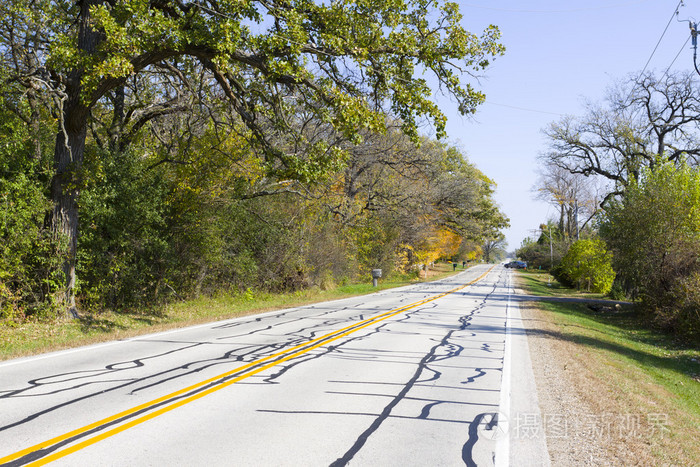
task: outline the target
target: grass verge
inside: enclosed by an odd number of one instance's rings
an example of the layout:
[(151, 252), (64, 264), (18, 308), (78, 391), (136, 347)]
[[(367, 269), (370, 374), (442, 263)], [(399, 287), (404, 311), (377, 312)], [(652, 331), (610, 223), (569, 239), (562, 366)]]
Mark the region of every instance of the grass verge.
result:
[(242, 293), (222, 295), (172, 303), (160, 308), (134, 309), (85, 315), (80, 320), (69, 320), (63, 319), (47, 322), (28, 321), (20, 324), (0, 323), (0, 361), (13, 358), (125, 338), (213, 321), (226, 319), (319, 302), (372, 293), (382, 290), (424, 281), (441, 279), (455, 273), (450, 263), (439, 263), (431, 270), (428, 278), (419, 280), (407, 275), (387, 278), (379, 281), (379, 286), (375, 289), (370, 282), (345, 285), (328, 290), (314, 288), (291, 293), (275, 294), (248, 290)]
[(520, 283), (530, 294), (540, 296), (565, 297), (595, 299), (605, 299), (606, 297), (602, 294), (581, 291), (569, 288), (564, 286), (554, 279), (554, 277), (548, 273), (537, 270), (522, 270), (518, 275)]
[[(570, 303), (540, 301), (527, 304), (539, 310), (537, 318), (547, 323), (535, 331), (552, 343), (556, 341), (557, 354), (552, 356), (562, 362), (562, 376), (597, 417), (609, 416), (608, 449), (613, 450), (615, 462), (648, 465), (700, 465), (700, 450), (697, 443), (700, 438), (700, 350), (673, 337), (651, 329), (644, 317), (637, 314), (632, 306), (589, 306), (584, 303)], [(600, 299), (599, 295), (572, 291), (555, 282), (546, 274), (534, 272), (518, 273), (518, 285), (532, 295)], [(640, 425), (634, 429), (630, 422)]]

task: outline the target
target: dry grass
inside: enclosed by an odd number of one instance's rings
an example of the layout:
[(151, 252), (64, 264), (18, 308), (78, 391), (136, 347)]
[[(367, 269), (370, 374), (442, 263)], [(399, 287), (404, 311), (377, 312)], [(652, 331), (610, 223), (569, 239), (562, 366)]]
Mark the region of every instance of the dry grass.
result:
[[(381, 290), (410, 284), (418, 280), (410, 276), (381, 279), (378, 288), (373, 288), (371, 282), (341, 286), (330, 290), (310, 289), (293, 293), (277, 294), (249, 291), (233, 295), (224, 295), (174, 303), (159, 308), (122, 310), (118, 312), (107, 311), (97, 314), (84, 315), (80, 320), (60, 319), (49, 322), (25, 322), (20, 324), (0, 323), (0, 361), (8, 359), (132, 337), (182, 327), (265, 312), (271, 310), (287, 308), (324, 301), (371, 293)], [(451, 264), (441, 263), (431, 270), (427, 280), (436, 280), (454, 274)]]

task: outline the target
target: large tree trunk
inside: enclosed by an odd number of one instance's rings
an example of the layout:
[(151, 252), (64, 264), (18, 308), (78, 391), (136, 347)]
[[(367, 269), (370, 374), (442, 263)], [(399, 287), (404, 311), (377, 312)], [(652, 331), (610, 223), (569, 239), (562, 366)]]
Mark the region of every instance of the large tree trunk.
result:
[(51, 184), (51, 194), (53, 205), (51, 220), (51, 228), (55, 235), (67, 243), (63, 265), (63, 270), (65, 277), (65, 300), (64, 304), (72, 317), (77, 317), (74, 292), (76, 277), (75, 273), (78, 231), (78, 200), (79, 192), (78, 185), (79, 181), (76, 176), (82, 165), (86, 131), (86, 124), (81, 128), (58, 132), (54, 156), (54, 168), (55, 172)]
[[(82, 81), (84, 70), (77, 69), (69, 73), (66, 82), (66, 98), (64, 102), (56, 142), (54, 156), (54, 174), (51, 184), (51, 194), (53, 205), (50, 228), (56, 236), (68, 243), (62, 268), (65, 275), (65, 306), (70, 316), (77, 317), (74, 292), (76, 279), (75, 273), (78, 233), (78, 201), (80, 181), (78, 177), (82, 166), (87, 130), (87, 120), (89, 115), (90, 99), (83, 95)], [(90, 7), (103, 3), (104, 0), (81, 0), (80, 5), (78, 40), (78, 49), (87, 54), (94, 54), (101, 35), (90, 26)]]

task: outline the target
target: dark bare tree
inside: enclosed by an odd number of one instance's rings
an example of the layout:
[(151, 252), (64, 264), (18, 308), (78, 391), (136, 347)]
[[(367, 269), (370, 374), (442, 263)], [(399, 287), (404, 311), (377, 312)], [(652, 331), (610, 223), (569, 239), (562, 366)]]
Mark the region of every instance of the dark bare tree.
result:
[(649, 167), (653, 170), (661, 161), (677, 162), (686, 158), (695, 165), (700, 159), (700, 97), (697, 77), (691, 71), (663, 75), (660, 79), (652, 73), (647, 73), (638, 78), (631, 78), (610, 90), (603, 104), (588, 104), (586, 114), (581, 118), (567, 117), (553, 123), (544, 132), (549, 140), (549, 149), (542, 157), (546, 164), (559, 167), (573, 174), (601, 176), (613, 182), (614, 186), (611, 192), (605, 197), (604, 202), (612, 196), (623, 193), (632, 178), (638, 177), (642, 167)]
[(506, 251), (507, 243), (504, 234), (500, 233), (497, 236), (486, 239), (482, 245), (482, 249), (484, 260), (485, 262), (489, 263), (493, 260), (495, 260), (504, 256)]
[(539, 172), (537, 183), (532, 187), (536, 199), (546, 202), (559, 211), (558, 227), (560, 232), (569, 239), (575, 238), (578, 230), (585, 228), (600, 210), (599, 204), (604, 196), (602, 192), (604, 188), (595, 179), (587, 177), (581, 174), (574, 174), (557, 165), (550, 164), (545, 161)]

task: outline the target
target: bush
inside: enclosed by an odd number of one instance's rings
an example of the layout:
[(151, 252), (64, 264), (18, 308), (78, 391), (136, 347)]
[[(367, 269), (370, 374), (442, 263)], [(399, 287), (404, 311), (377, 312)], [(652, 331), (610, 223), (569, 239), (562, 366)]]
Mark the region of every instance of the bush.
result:
[(57, 311), (54, 300), (56, 294), (63, 284), (60, 255), (60, 242), (53, 238), (44, 222), (51, 205), (47, 197), (47, 180), (45, 168), (49, 163), (36, 152), (25, 124), (6, 110), (0, 96), (0, 186), (0, 321), (20, 321), (26, 317), (55, 317)]
[(560, 281), (574, 285), (579, 289), (585, 289), (589, 291), (606, 294), (611, 290), (615, 276), (612, 266), (612, 254), (608, 252), (604, 241), (600, 239), (586, 239), (575, 242), (564, 257), (559, 266), (557, 275), (561, 277)]
[(678, 281), (674, 286), (670, 294), (677, 302), (665, 307), (660, 310), (658, 320), (667, 327), (678, 333), (682, 333), (687, 335), (696, 339), (700, 339), (700, 273), (695, 272)]
[(169, 207), (167, 203), (168, 187), (158, 170), (149, 170), (143, 159), (133, 153), (110, 154), (90, 147), (86, 152), (86, 165), (92, 164), (96, 160), (105, 161), (101, 167), (91, 167), (93, 173), (97, 175), (87, 181), (87, 186), (80, 195), (81, 212), (77, 270), (78, 282), (78, 298), (83, 309), (115, 309), (136, 304), (147, 304), (154, 301), (166, 280), (167, 261), (175, 262), (166, 221)]

